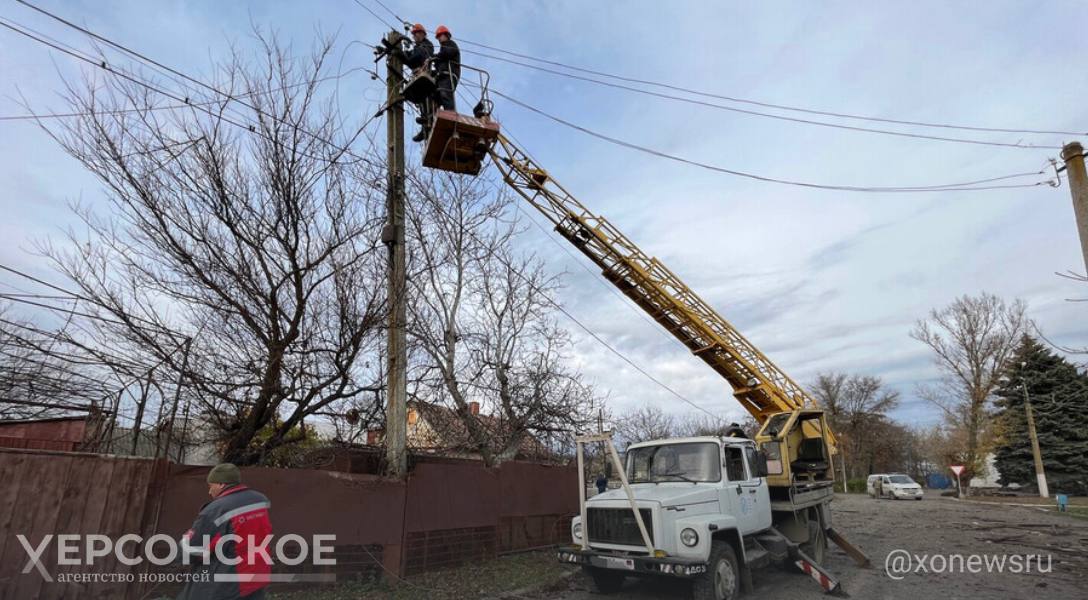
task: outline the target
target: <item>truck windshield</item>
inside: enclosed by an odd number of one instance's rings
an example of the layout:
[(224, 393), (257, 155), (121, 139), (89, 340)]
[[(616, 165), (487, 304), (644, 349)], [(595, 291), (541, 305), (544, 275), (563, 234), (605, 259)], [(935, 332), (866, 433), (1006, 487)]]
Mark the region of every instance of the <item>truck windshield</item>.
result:
[(708, 442), (694, 442), (696, 443), (666, 444), (631, 449), (627, 453), (627, 478), (632, 483), (662, 482), (673, 481), (700, 482), (721, 481), (721, 462), (719, 445)]
[(898, 484), (911, 484), (916, 483), (908, 477), (903, 475), (893, 475), (889, 478), (891, 483)]

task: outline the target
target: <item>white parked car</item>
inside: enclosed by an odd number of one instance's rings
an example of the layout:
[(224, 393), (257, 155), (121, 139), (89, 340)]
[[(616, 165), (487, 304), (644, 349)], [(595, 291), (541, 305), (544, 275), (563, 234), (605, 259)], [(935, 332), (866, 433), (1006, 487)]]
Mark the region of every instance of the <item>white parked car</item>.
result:
[(867, 492), (871, 498), (911, 499), (920, 500), (924, 497), (921, 486), (905, 474), (872, 474), (867, 479)]

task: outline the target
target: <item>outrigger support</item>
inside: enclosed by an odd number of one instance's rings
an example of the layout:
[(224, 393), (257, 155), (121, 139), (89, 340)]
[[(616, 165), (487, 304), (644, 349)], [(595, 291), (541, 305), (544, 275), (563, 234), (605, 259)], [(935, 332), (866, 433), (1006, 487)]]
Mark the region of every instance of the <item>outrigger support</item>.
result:
[(861, 551), (850, 543), (838, 532), (830, 527), (826, 529), (826, 536), (830, 539), (850, 556), (856, 563), (859, 567), (866, 568), (871, 567), (870, 559)]
[(848, 597), (838, 581), (827, 571), (821, 567), (801, 550), (798, 546), (792, 545), (790, 550), (795, 566), (803, 572), (813, 578), (820, 586), (826, 594), (842, 597)]
[(589, 549), (589, 528), (587, 516), (584, 454), (584, 445), (588, 443), (603, 442), (606, 447), (614, 469), (619, 476), (622, 486), (625, 491), (636, 523), (638, 527), (649, 557), (657, 557), (653, 542), (635, 500), (634, 494), (629, 484), (626, 473), (612, 441), (611, 432), (576, 437), (577, 456), (579, 475), (580, 492), (579, 494), (580, 514), (583, 530), (581, 548), (584, 551)]

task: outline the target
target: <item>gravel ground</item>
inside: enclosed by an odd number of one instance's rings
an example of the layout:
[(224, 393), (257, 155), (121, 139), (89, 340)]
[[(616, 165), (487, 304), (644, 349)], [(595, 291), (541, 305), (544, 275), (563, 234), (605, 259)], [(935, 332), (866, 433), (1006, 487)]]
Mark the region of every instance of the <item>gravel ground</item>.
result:
[[(832, 544), (825, 566), (837, 577), (850, 597), (865, 599), (951, 600), (963, 599), (1020, 599), (1035, 596), (1045, 600), (1088, 599), (1088, 521), (1033, 508), (964, 502), (932, 494), (921, 501), (873, 500), (864, 495), (838, 495), (833, 505), (834, 525), (843, 535), (871, 558), (872, 568), (858, 569), (850, 558)], [(755, 572), (753, 600), (823, 598), (816, 584), (804, 576), (771, 568)], [(637, 600), (687, 598), (687, 589), (670, 580), (629, 578), (621, 594), (614, 597)], [(551, 600), (595, 600), (600, 597), (588, 592), (588, 583), (580, 574), (570, 580), (569, 589), (545, 596)], [(1006, 555), (1005, 573), (987, 573), (984, 560), (997, 560)], [(904, 569), (904, 562), (895, 560), (909, 552), (912, 565), (894, 578), (885, 571), (886, 559), (894, 571)], [(1030, 572), (1025, 572), (1025, 555), (1039, 556), (1030, 562)], [(920, 558), (928, 572), (915, 570)], [(963, 555), (946, 563), (949, 555)], [(1019, 564), (1021, 572), (1008, 572)], [(951, 564), (959, 572), (948, 572)]]

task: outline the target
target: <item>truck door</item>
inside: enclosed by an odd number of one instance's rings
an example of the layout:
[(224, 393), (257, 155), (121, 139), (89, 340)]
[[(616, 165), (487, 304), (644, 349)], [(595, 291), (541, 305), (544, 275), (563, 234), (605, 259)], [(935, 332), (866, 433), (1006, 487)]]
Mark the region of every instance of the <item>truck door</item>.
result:
[[(771, 525), (771, 516), (768, 491), (765, 480), (754, 476), (754, 470), (750, 467), (754, 464), (755, 448), (751, 447), (727, 445), (724, 449), (724, 469), (727, 480), (723, 490), (727, 504), (738, 523), (738, 528), (743, 535), (764, 530)], [(747, 455), (746, 449), (750, 449), (751, 459)]]

